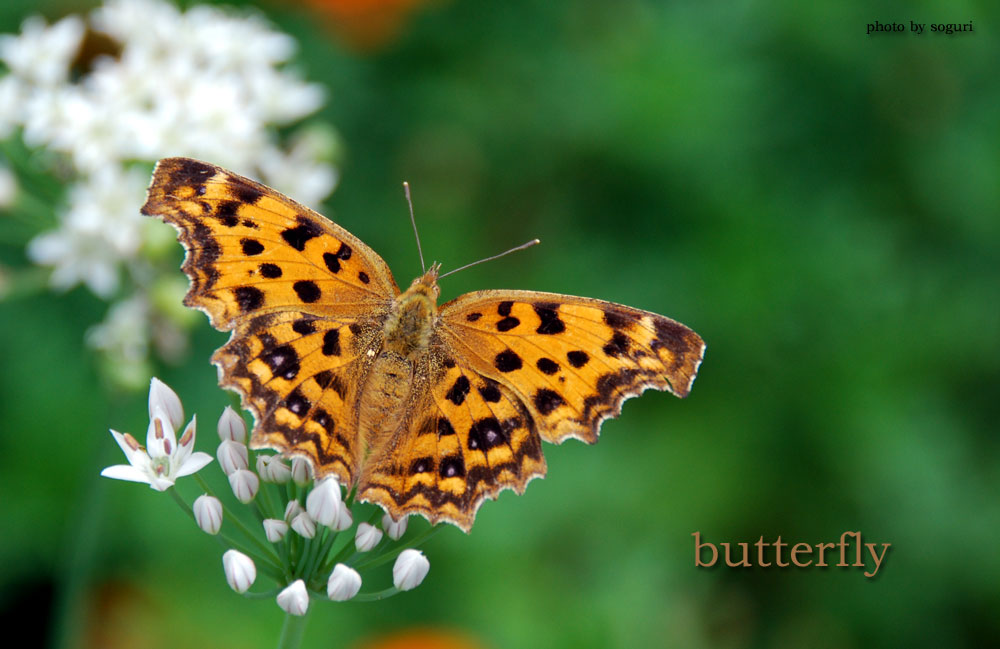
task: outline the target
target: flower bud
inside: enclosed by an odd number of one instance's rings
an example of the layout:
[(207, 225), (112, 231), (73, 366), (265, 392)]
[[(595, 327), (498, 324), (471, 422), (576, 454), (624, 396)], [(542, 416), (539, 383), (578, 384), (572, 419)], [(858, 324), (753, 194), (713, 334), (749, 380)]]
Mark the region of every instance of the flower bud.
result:
[(300, 513), (304, 511), (298, 500), (292, 500), (287, 504), (284, 516), (284, 520), (289, 523)]
[(327, 593), (329, 598), (334, 601), (345, 601), (354, 597), (360, 590), (362, 583), (362, 579), (358, 572), (342, 563), (338, 563), (330, 575), (327, 586)]
[(291, 521), (291, 528), (304, 538), (313, 538), (316, 533), (316, 523), (310, 515), (306, 512), (301, 512)]
[(353, 524), (353, 517), (351, 511), (345, 504), (341, 503), (338, 509), (337, 517), (334, 523), (331, 527), (335, 532), (343, 531), (350, 528)]
[(265, 519), (263, 523), (266, 537), (270, 543), (277, 543), (281, 541), (287, 533), (289, 526), (284, 520), (276, 519)]
[(263, 481), (281, 484), (287, 483), (291, 477), (291, 468), (277, 455), (266, 455), (262, 454), (257, 456), (256, 467), (258, 473)]
[(292, 478), (296, 485), (302, 487), (308, 484), (312, 479), (312, 466), (310, 462), (300, 457), (295, 457), (292, 462)]
[(281, 591), (277, 596), (277, 603), (285, 612), (292, 615), (301, 616), (307, 612), (309, 604), (309, 596), (303, 580), (298, 579)]
[(259, 489), (259, 479), (256, 474), (248, 470), (241, 469), (235, 471), (229, 475), (229, 481), (234, 494), (239, 501), (245, 504), (250, 503), (255, 497)]
[(355, 544), (358, 552), (366, 552), (371, 550), (381, 541), (383, 534), (379, 528), (366, 522), (362, 522), (358, 526), (355, 537)]
[(429, 562), (419, 550), (411, 549), (405, 549), (397, 558), (393, 568), (393, 582), (396, 588), (402, 591), (411, 590), (420, 584), (426, 576), (429, 570)]
[(225, 474), (229, 475), (238, 470), (248, 470), (248, 451), (246, 445), (232, 440), (225, 440), (219, 446), (217, 452), (217, 457), (222, 468)]
[(234, 410), (231, 407), (227, 406), (220, 417), (217, 430), (221, 441), (233, 441), (242, 444), (246, 444), (247, 430), (246, 423), (240, 415)]
[(177, 394), (157, 377), (151, 378), (148, 404), (150, 420), (152, 419), (156, 410), (162, 410), (175, 430), (183, 425), (184, 416), (181, 402)]
[(341, 496), (340, 487), (336, 478), (331, 476), (319, 481), (310, 492), (306, 501), (306, 509), (310, 516), (321, 524), (331, 527), (336, 523), (341, 505)]
[(388, 536), (393, 540), (398, 540), (404, 535), (407, 528), (407, 523), (408, 517), (404, 516), (398, 521), (393, 520), (389, 513), (382, 516), (382, 526)]
[(234, 549), (230, 549), (224, 553), (223, 558), (224, 571), (226, 576), (227, 581), (231, 588), (238, 593), (243, 593), (249, 589), (256, 579), (256, 569), (252, 560), (246, 555)]
[(222, 504), (219, 499), (204, 493), (196, 499), (193, 505), (193, 510), (195, 517), (197, 523), (202, 530), (211, 535), (215, 535), (219, 532), (223, 518), (223, 513)]

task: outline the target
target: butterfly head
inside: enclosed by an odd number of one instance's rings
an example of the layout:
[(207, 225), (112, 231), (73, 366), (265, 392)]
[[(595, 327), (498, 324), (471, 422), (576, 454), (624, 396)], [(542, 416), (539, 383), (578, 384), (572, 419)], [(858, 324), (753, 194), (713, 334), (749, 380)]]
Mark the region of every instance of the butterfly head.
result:
[(434, 263), (423, 275), (415, 279), (405, 294), (410, 295), (417, 294), (422, 295), (430, 299), (435, 305), (440, 293), (440, 289), (437, 283), (440, 269), (440, 263)]

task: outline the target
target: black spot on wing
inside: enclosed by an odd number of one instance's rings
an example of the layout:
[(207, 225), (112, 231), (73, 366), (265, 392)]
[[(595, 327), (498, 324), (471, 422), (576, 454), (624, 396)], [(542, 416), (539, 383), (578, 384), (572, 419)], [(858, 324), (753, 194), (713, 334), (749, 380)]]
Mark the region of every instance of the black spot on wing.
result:
[(341, 352), (341, 348), (339, 340), (339, 329), (329, 329), (324, 335), (323, 340), (322, 353), (327, 356), (339, 356)]
[(513, 350), (508, 349), (496, 355), (494, 362), (495, 367), (502, 372), (510, 372), (520, 369), (523, 365), (521, 358)]
[(295, 321), (292, 325), (292, 329), (297, 333), (304, 336), (316, 332), (315, 319), (312, 318), (304, 317)]
[(278, 265), (271, 263), (264, 263), (259, 266), (260, 275), (269, 279), (279, 278), (284, 274)]
[(234, 227), (239, 224), (238, 210), (240, 203), (236, 201), (224, 201), (218, 204), (215, 214), (216, 218), (227, 227)]
[(551, 359), (542, 356), (536, 363), (536, 367), (542, 372), (547, 375), (552, 375), (559, 371), (559, 365)]
[(567, 353), (567, 358), (570, 364), (575, 368), (580, 368), (587, 364), (589, 357), (586, 352), (579, 350), (572, 350)]
[(505, 332), (515, 328), (520, 324), (520, 320), (516, 317), (508, 316), (497, 322), (496, 329), (501, 332)]
[(370, 283), (370, 279), (368, 275), (364, 271), (360, 271), (358, 274), (359, 280), (364, 284), (368, 284)]
[(300, 363), (298, 355), (291, 345), (282, 345), (268, 350), (260, 354), (260, 359), (270, 368), (273, 376), (279, 377), (289, 380), (295, 379), (300, 369)]
[(321, 292), (316, 283), (310, 280), (301, 280), (293, 283), (293, 288), (301, 301), (307, 303), (313, 303), (319, 300), (321, 296)]
[(352, 254), (352, 249), (346, 243), (342, 243), (336, 254), (338, 258), (345, 261), (350, 259)]
[(465, 468), (464, 459), (459, 455), (443, 457), (440, 463), (439, 474), (441, 478), (460, 477), (465, 477)]
[(430, 456), (418, 458), (411, 463), (409, 471), (410, 474), (415, 474), (431, 472), (434, 470), (434, 461)]
[(609, 307), (604, 310), (604, 320), (607, 325), (614, 329), (624, 329), (629, 327), (633, 323), (634, 318), (625, 313)]
[(241, 245), (243, 253), (248, 256), (255, 256), (261, 254), (264, 250), (264, 246), (257, 240), (249, 238), (245, 238), (241, 240)]
[(318, 225), (307, 219), (305, 217), (299, 216), (297, 220), (298, 226), (284, 230), (281, 235), (286, 242), (297, 250), (303, 251), (307, 242), (311, 239), (320, 235), (321, 231)]
[(488, 379), (485, 385), (479, 388), (479, 392), (485, 401), (491, 403), (496, 403), (500, 401), (502, 397), (502, 394), (496, 382)]
[(449, 420), (445, 418), (439, 418), (437, 421), (437, 434), (440, 436), (454, 435), (456, 432), (453, 427)]
[(558, 305), (551, 303), (536, 303), (532, 305), (541, 322), (535, 333), (544, 334), (557, 334), (565, 331), (565, 323), (559, 318), (557, 310)]
[(233, 290), (234, 296), (241, 311), (246, 312), (260, 308), (264, 302), (264, 293), (258, 288), (251, 286), (241, 286)]
[(236, 184), (231, 186), (231, 190), (238, 200), (246, 204), (253, 205), (260, 199), (263, 194), (259, 189), (245, 184)]
[(287, 409), (302, 418), (310, 409), (312, 405), (311, 401), (300, 392), (298, 388), (297, 388), (290, 393), (285, 402)]
[(469, 379), (464, 375), (458, 376), (458, 378), (445, 396), (450, 401), (455, 405), (461, 405), (465, 399), (470, 390), (470, 384)]
[(499, 303), (497, 309), (498, 314), (502, 316), (509, 316), (512, 308), (513, 302), (511, 301), (504, 301)]
[(603, 350), (605, 354), (611, 357), (618, 357), (626, 353), (629, 347), (629, 338), (620, 331), (616, 331), (611, 341), (605, 345), (604, 344)]
[(340, 259), (334, 254), (328, 252), (323, 254), (323, 259), (325, 264), (330, 271), (335, 274), (339, 272), (341, 268), (340, 263)]
[(548, 415), (560, 406), (566, 403), (559, 394), (551, 390), (544, 388), (537, 390), (533, 398), (534, 405), (542, 415)]
[(478, 312), (475, 312), (467, 314), (466, 319), (469, 322), (475, 322), (481, 318), (482, 314)]
[(494, 417), (485, 417), (475, 422), (470, 428), (468, 442), (468, 448), (472, 450), (481, 450), (485, 452), (492, 448), (501, 444), (507, 443), (507, 438), (503, 431), (499, 421)]

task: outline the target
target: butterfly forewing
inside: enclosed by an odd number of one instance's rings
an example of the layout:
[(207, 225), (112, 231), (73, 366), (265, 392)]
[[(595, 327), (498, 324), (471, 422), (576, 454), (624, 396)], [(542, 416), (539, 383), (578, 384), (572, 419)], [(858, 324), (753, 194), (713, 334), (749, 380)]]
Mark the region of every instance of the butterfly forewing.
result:
[(158, 162), (142, 214), (159, 216), (179, 229), (181, 240), (188, 252), (183, 268), (192, 281), (184, 303), (206, 311), (216, 329), (231, 330), (239, 320), (259, 311), (292, 309), (344, 316), (365, 314), (373, 303), (391, 300), (399, 291), (384, 261), (356, 237), (313, 211), (264, 186), (216, 166), (185, 158), (169, 158)]
[(449, 341), (471, 368), (504, 384), (521, 399), (533, 417), (544, 440), (558, 443), (569, 436), (595, 443), (602, 420), (619, 415), (623, 401), (649, 388), (667, 390), (681, 397), (687, 396), (705, 348), (701, 338), (686, 326), (656, 314), (593, 299), (526, 291), (484, 291), (463, 295), (440, 309), (443, 326)]

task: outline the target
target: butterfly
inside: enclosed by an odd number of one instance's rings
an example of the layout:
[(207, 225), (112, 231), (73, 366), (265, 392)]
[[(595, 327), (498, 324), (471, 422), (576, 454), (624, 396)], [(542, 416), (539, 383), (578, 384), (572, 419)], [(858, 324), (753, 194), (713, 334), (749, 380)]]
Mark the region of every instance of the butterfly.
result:
[(547, 472), (541, 442), (559, 443), (571, 437), (595, 444), (603, 420), (619, 415), (623, 401), (653, 387), (685, 398), (690, 391), (706, 346), (690, 328), (660, 315), (596, 299), (520, 290), (488, 290), (469, 293), (437, 307), (439, 265), (433, 265), (401, 292), (384, 261), (364, 243), (325, 217), (265, 186), (214, 165), (186, 158), (167, 158), (157, 163), (142, 214), (160, 217), (176, 228), (187, 253), (182, 268), (191, 281), (183, 303), (206, 312), (215, 328), (232, 332), (230, 340), (213, 355), (222, 386), (236, 391), (256, 419), (250, 446), (310, 460), (318, 478), (332, 475), (364, 502), (377, 504), (396, 520), (413, 513), (469, 531), (481, 503), (507, 488), (521, 494), (530, 480)]

